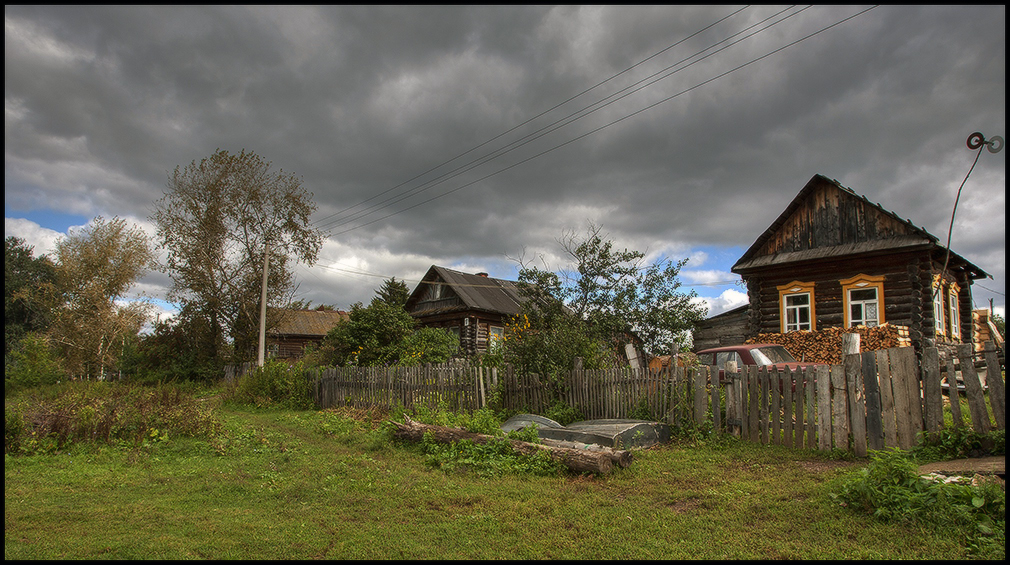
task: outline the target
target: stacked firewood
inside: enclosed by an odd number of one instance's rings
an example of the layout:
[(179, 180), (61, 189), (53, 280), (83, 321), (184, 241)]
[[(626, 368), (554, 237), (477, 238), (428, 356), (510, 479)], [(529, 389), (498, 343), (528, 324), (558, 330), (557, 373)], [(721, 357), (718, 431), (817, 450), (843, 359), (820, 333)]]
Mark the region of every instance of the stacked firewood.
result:
[(784, 333), (765, 333), (746, 341), (746, 343), (772, 343), (782, 345), (799, 361), (833, 364), (842, 363), (842, 333), (860, 333), (860, 350), (865, 352), (896, 347), (910, 347), (910, 341), (907, 327), (888, 324), (872, 327), (858, 326), (849, 328), (834, 327), (815, 331), (800, 331)]

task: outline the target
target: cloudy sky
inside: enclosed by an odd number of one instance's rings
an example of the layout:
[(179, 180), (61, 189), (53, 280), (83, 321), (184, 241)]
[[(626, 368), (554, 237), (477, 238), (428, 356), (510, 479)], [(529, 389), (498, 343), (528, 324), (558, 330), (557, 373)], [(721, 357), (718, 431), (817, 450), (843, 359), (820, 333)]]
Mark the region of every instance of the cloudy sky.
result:
[[(976, 307), (1005, 308), (1005, 152), (978, 154), (965, 146), (970, 133), (1005, 137), (1005, 6), (712, 6), (369, 6), (277, 7), (9, 6), (5, 6), (5, 234), (24, 238), (43, 254), (56, 238), (98, 216), (123, 217), (154, 233), (149, 217), (171, 171), (222, 149), (254, 151), (285, 172), (298, 175), (318, 206), (314, 220), (329, 236), (315, 265), (298, 267), (299, 299), (342, 307), (369, 301), (384, 279), (395, 276), (413, 286), (432, 264), (514, 280), (517, 258), (542, 257), (553, 270), (566, 266), (556, 241), (566, 229), (584, 230), (589, 221), (601, 226), (618, 246), (647, 251), (650, 258), (690, 259), (680, 278), (718, 313), (747, 299), (730, 268), (815, 174), (828, 176), (945, 241), (960, 186), (950, 247), (994, 276), (972, 287)], [(153, 272), (134, 290), (150, 298), (163, 297), (168, 277)]]

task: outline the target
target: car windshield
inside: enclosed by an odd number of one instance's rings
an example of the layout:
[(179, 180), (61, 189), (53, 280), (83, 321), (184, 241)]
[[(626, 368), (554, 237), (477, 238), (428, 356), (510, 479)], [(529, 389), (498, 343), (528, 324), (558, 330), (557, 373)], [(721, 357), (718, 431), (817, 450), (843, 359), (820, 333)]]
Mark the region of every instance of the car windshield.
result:
[(794, 363), (796, 361), (788, 351), (783, 346), (766, 346), (759, 348), (754, 348), (750, 350), (751, 355), (757, 365), (763, 366), (768, 365), (772, 365), (778, 363)]

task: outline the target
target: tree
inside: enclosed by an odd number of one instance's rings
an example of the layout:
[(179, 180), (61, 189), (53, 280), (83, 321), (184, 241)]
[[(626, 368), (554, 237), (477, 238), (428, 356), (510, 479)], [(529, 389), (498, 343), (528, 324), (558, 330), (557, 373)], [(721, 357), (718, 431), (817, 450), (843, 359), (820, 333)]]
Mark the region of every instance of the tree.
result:
[(125, 220), (114, 218), (108, 222), (98, 216), (87, 227), (58, 240), (55, 251), (55, 282), (41, 286), (41, 292), (52, 306), (53, 318), (48, 334), (61, 352), (65, 367), (71, 375), (86, 378), (104, 378), (120, 356), (126, 339), (137, 334), (147, 319), (148, 304), (140, 302), (121, 303), (127, 292), (153, 265), (154, 256), (149, 237), (137, 226), (128, 226)]
[(1005, 320), (1002, 315), (994, 314), (991, 318), (999, 333), (1001, 337), (1005, 338)]
[(307, 356), (309, 363), (318, 365), (355, 366), (411, 365), (431, 363), (444, 363), (457, 353), (459, 346), (458, 338), (444, 329), (418, 327), (418, 323), (403, 307), (389, 290), (405, 284), (390, 278), (378, 291), (367, 308), (360, 303), (352, 304), (348, 320), (338, 323), (327, 335), (318, 348)]
[[(296, 176), (271, 170), (271, 164), (252, 152), (233, 154), (219, 149), (211, 156), (174, 171), (168, 181), (168, 192), (155, 204), (154, 221), (160, 246), (167, 251), (166, 271), (173, 280), (170, 298), (189, 308), (191, 320), (210, 332), (201, 346), (207, 349), (207, 359), (221, 364), (231, 346), (237, 362), (255, 357), (258, 335), (263, 262), (269, 244), (268, 304), (278, 305), (293, 292), (294, 280), (290, 259), (313, 264), (323, 241), (322, 231), (311, 227), (309, 217), (316, 210), (311, 195)], [(268, 319), (268, 328), (277, 323)]]
[(51, 316), (45, 304), (39, 301), (36, 293), (33, 297), (33, 292), (45, 284), (55, 283), (55, 266), (48, 256), (33, 257), (34, 248), (18, 237), (8, 236), (5, 241), (5, 357), (11, 353), (13, 348), (28, 332), (44, 332), (49, 326)]
[(410, 290), (404, 281), (397, 281), (395, 277), (392, 278), (385, 280), (383, 285), (380, 289), (376, 291), (378, 298), (388, 304), (403, 307), (406, 303), (410, 295)]
[[(679, 272), (687, 259), (675, 263), (665, 258), (646, 265), (644, 252), (626, 249), (618, 250), (602, 231), (602, 227), (590, 223), (584, 235), (567, 229), (558, 242), (572, 264), (555, 274), (545, 265), (542, 269), (520, 258), (519, 287), (526, 300), (523, 312), (530, 325), (527, 334), (541, 333), (544, 342), (551, 333), (566, 335), (567, 347), (562, 343), (553, 345), (555, 358), (548, 364), (540, 362), (541, 367), (570, 368), (575, 348), (591, 354), (596, 363), (606, 361), (595, 352), (595, 345), (603, 344), (609, 351), (617, 351), (622, 344), (639, 340), (648, 354), (663, 354), (679, 346), (695, 322), (705, 315), (704, 307), (694, 302), (695, 292), (680, 292)], [(530, 347), (527, 357), (535, 354)]]

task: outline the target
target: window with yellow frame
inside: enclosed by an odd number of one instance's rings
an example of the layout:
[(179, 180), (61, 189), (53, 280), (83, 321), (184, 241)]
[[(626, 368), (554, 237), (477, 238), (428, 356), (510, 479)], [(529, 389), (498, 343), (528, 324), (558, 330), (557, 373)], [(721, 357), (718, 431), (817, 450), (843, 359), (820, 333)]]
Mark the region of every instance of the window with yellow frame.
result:
[(861, 274), (854, 277), (840, 281), (842, 288), (845, 327), (862, 326), (873, 327), (885, 323), (884, 314), (884, 294), (883, 290), (884, 276), (872, 276)]
[(950, 322), (950, 334), (952, 339), (961, 339), (961, 332), (959, 314), (959, 286), (955, 283), (951, 283), (948, 287), (949, 314), (948, 318)]
[(779, 293), (780, 313), (780, 325), (782, 334), (793, 331), (812, 331), (816, 329), (814, 293), (815, 283), (794, 281), (788, 284), (776, 287)]
[(938, 336), (946, 335), (945, 315), (943, 286), (939, 279), (939, 275), (934, 276), (933, 295), (933, 309), (935, 334)]

